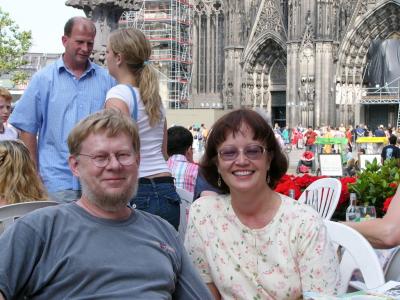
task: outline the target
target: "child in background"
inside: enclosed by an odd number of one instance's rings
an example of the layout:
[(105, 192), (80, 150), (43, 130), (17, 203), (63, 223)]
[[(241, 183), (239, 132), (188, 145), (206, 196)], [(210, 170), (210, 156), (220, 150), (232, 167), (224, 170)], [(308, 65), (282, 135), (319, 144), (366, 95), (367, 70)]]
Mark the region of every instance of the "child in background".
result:
[(12, 97), (10, 93), (7, 89), (0, 87), (0, 116), (1, 120), (0, 125), (0, 140), (14, 140), (18, 139), (18, 131), (14, 127), (7, 123), (9, 117), (11, 113), (11, 103)]

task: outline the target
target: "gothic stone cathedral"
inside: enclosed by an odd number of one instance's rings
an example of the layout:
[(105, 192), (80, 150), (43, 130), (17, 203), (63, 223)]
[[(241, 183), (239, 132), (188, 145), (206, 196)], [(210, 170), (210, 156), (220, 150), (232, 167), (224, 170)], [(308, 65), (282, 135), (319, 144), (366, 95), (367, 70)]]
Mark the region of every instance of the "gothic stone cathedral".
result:
[(367, 123), (377, 119), (385, 125), (397, 123), (398, 101), (369, 104), (362, 103), (364, 71), (367, 64), (367, 52), (373, 39), (398, 39), (400, 35), (400, 0), (193, 0), (193, 48), (192, 97), (193, 107), (222, 103), (224, 108), (258, 107), (270, 113), (273, 122), (294, 126), (298, 124), (314, 126)]

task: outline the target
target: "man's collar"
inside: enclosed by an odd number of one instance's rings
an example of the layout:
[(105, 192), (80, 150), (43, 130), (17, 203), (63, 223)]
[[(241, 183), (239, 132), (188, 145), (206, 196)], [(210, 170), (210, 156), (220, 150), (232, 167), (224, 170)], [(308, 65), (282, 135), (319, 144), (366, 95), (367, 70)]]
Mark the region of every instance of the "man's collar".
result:
[[(67, 71), (72, 74), (74, 74), (68, 68), (65, 64), (63, 59), (63, 55), (61, 55), (59, 59), (56, 62), (56, 66), (59, 73), (62, 71)], [(82, 76), (83, 76), (90, 72), (95, 72), (94, 64), (89, 60), (88, 61), (87, 67), (86, 69), (83, 73)]]

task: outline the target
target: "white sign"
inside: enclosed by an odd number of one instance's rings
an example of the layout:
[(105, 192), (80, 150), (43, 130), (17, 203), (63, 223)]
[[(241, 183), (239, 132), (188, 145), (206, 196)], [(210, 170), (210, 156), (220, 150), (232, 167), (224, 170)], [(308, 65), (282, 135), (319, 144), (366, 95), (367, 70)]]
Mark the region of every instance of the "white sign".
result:
[(366, 163), (368, 162), (372, 163), (375, 158), (376, 158), (378, 165), (381, 165), (381, 155), (377, 154), (364, 154), (360, 155), (360, 169), (365, 169), (366, 167)]
[(343, 176), (343, 170), (342, 166), (341, 155), (339, 154), (320, 154), (319, 157), (320, 169), (322, 177), (323, 176)]

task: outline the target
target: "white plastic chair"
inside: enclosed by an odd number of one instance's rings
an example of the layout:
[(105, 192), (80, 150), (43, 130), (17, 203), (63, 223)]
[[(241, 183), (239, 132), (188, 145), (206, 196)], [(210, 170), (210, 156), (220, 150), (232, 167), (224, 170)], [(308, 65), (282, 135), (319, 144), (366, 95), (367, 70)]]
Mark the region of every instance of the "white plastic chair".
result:
[[(364, 286), (368, 289), (372, 289), (384, 284), (385, 282), (383, 271), (378, 258), (374, 250), (367, 240), (359, 233), (350, 227), (340, 223), (327, 220), (324, 220), (327, 230), (329, 236), (334, 245), (338, 247), (341, 246), (344, 251), (341, 257), (340, 264), (341, 283), (338, 292), (339, 296), (347, 291), (352, 275), (355, 270), (360, 270), (364, 280)], [(357, 287), (357, 282), (351, 282), (353, 287)]]
[(176, 190), (181, 199), (180, 210), (180, 223), (178, 229), (179, 234), (182, 239), (183, 241), (184, 239), (187, 225), (187, 221), (190, 207), (193, 201), (193, 193), (178, 187), (177, 186)]
[(5, 228), (12, 224), (16, 219), (28, 213), (37, 209), (49, 206), (57, 205), (59, 203), (52, 201), (32, 201), (30, 202), (25, 202), (7, 205), (0, 207), (0, 235), (5, 229)]
[(342, 185), (340, 181), (334, 178), (322, 178), (315, 181), (307, 187), (298, 200), (298, 202), (307, 204), (311, 204), (312, 198), (315, 192), (317, 196), (316, 203), (312, 205), (318, 212), (321, 217), (325, 219), (330, 220), (338, 204), (341, 192)]
[(393, 252), (389, 260), (386, 265), (385, 269), (384, 270), (385, 280), (388, 281), (392, 280), (395, 281), (399, 281), (400, 279), (400, 247), (397, 247)]

